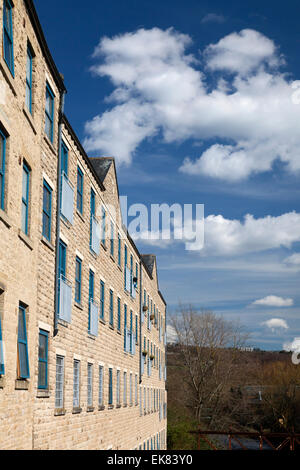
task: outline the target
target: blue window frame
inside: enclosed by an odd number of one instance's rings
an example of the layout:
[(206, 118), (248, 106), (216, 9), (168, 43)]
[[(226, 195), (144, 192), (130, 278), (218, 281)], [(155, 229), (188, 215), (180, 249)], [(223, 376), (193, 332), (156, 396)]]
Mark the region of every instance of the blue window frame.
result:
[(114, 323), (114, 319), (113, 316), (114, 318), (113, 303), (113, 292), (114, 291), (110, 290), (110, 312), (109, 323), (112, 327)]
[(121, 329), (121, 301), (119, 297), (117, 301), (118, 316), (117, 323), (117, 328), (119, 332)]
[(90, 301), (94, 299), (94, 273), (91, 269), (89, 272), (89, 311), (89, 321), (88, 328), (90, 332)]
[(121, 266), (121, 238), (119, 233), (118, 236), (118, 265)]
[(30, 113), (32, 114), (32, 71), (33, 57), (33, 53), (31, 48), (28, 44), (27, 49), (27, 53), (26, 74), (26, 91), (25, 98), (26, 106)]
[(61, 239), (59, 242), (59, 276), (65, 278), (66, 276), (66, 260), (67, 246)]
[(104, 319), (104, 310), (105, 292), (105, 283), (102, 281), (100, 281), (100, 317), (103, 321)]
[(90, 249), (92, 245), (92, 242), (93, 218), (95, 215), (95, 200), (96, 196), (94, 191), (91, 187), (90, 202)]
[(75, 301), (79, 304), (81, 304), (81, 288), (82, 268), (82, 261), (77, 255), (75, 262)]
[(105, 247), (106, 241), (106, 213), (104, 207), (102, 207), (102, 243)]
[(127, 245), (124, 245), (124, 287), (126, 291), (126, 275), (127, 259)]
[(136, 344), (138, 344), (138, 317), (136, 314), (135, 323), (135, 331), (136, 329), (135, 333), (135, 336)]
[(57, 313), (59, 313), (60, 303), (60, 281), (61, 277), (64, 281), (66, 277), (66, 264), (67, 246), (61, 239), (59, 242), (59, 281), (58, 296), (57, 309)]
[(124, 304), (124, 348), (126, 351), (126, 337), (127, 321), (127, 306), (128, 305)]
[(132, 296), (133, 288), (132, 282), (133, 278), (133, 257), (134, 256), (130, 255), (130, 293)]
[(111, 405), (113, 404), (113, 372), (112, 368), (109, 368), (109, 391), (108, 404)]
[(46, 83), (46, 94), (45, 115), (45, 132), (50, 141), (53, 143), (53, 132), (54, 110), (54, 94), (50, 87), (48, 83)]
[(27, 338), (26, 319), (26, 308), (19, 304), (18, 330), (18, 374), (19, 378), (26, 379), (30, 377), (29, 367), (28, 350)]
[(6, 138), (2, 132), (0, 130), (0, 207), (3, 211), (4, 209), (5, 189), (5, 165), (6, 145)]
[(111, 221), (111, 230), (110, 247), (110, 253), (113, 258), (114, 254), (114, 225)]
[(26, 163), (24, 161), (23, 166), (22, 188), (22, 220), (21, 224), (22, 230), (27, 236), (28, 234), (28, 227), (29, 205), (29, 196), (30, 174), (30, 170)]
[(66, 146), (63, 141), (61, 144), (61, 173), (66, 175), (68, 178), (68, 166), (69, 152), (67, 146)]
[(13, 6), (10, 0), (4, 0), (3, 9), (3, 43), (4, 59), (12, 75), (14, 76), (14, 62), (13, 41), (13, 33), (12, 14), (12, 10)]
[(0, 318), (0, 375), (4, 375), (5, 373), (5, 367), (4, 363), (3, 348), (2, 332), (1, 325), (1, 316)]
[(95, 193), (93, 189), (91, 189), (90, 207), (90, 209), (91, 216), (94, 216), (95, 214)]
[(82, 170), (78, 167), (77, 168), (77, 209), (82, 215), (83, 211), (83, 179), (84, 179)]
[(43, 182), (43, 224), (42, 233), (45, 238), (50, 241), (51, 241), (51, 223), (52, 201), (52, 190), (45, 180)]
[(48, 387), (48, 332), (44, 331), (45, 330), (40, 330), (39, 333), (39, 338), (38, 373), (38, 388), (41, 389), (47, 389)]

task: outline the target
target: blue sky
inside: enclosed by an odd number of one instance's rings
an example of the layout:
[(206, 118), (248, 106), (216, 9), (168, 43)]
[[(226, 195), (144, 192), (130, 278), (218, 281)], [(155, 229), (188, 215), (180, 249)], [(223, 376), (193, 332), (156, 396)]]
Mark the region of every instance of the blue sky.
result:
[(297, 93), (300, 77), (299, 53), (300, 35), (298, 24), (300, 5), (289, 1), (289, 8), (282, 8), (282, 2), (234, 1), (196, 1), (91, 1), (88, 5), (75, 0), (52, 1), (51, 8), (44, 2), (36, 0), (36, 6), (50, 49), (67, 86), (66, 114), (91, 157), (111, 154), (117, 159), (120, 193), (128, 196), (129, 203), (205, 203), (205, 249), (200, 252), (187, 252), (181, 243), (148, 245), (138, 241), (140, 251), (157, 253), (160, 287), (167, 301), (170, 314), (179, 302), (192, 302), (196, 307), (211, 309), (229, 319), (239, 319), (251, 334), (250, 345), (266, 349), (280, 349), (300, 337), (300, 255), (300, 191), (299, 186), (300, 150), (300, 106)]

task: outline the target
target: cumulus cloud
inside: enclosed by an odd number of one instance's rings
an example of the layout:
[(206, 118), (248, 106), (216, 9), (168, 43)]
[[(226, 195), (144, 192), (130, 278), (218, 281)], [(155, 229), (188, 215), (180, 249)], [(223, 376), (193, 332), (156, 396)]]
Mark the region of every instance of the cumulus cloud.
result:
[(253, 302), (253, 305), (259, 305), (277, 307), (288, 307), (293, 305), (294, 303), (292, 298), (284, 298), (273, 295), (269, 295), (264, 298), (260, 299), (257, 300)]
[(211, 44), (206, 48), (205, 53), (207, 57), (207, 66), (212, 70), (224, 70), (241, 74), (247, 74), (265, 63), (273, 67), (278, 66), (283, 59), (276, 54), (276, 48), (274, 42), (262, 34), (254, 30), (246, 29), (238, 33), (235, 32), (223, 38), (215, 44)]
[[(214, 44), (209, 44), (203, 52), (201, 62), (187, 51), (192, 42), (191, 38), (172, 29), (164, 30), (154, 28), (149, 30), (143, 29), (110, 38), (103, 37), (94, 51), (93, 73), (101, 77), (109, 77), (114, 87), (112, 94), (106, 98), (108, 109), (95, 117), (85, 125), (86, 138), (84, 143), (88, 151), (95, 151), (115, 156), (118, 161), (129, 164), (141, 143), (146, 139), (158, 138), (167, 143), (178, 142), (191, 139), (195, 142), (210, 142), (208, 148), (195, 159), (186, 159), (180, 167), (181, 172), (233, 181), (245, 179), (254, 174), (272, 170), (274, 162), (278, 159), (284, 163), (287, 170), (294, 172), (300, 170), (300, 136), (298, 128), (300, 109), (292, 95), (297, 92), (280, 67), (283, 61), (275, 42), (255, 30), (247, 29), (229, 34)], [(218, 74), (215, 86), (211, 89), (210, 74)]]
[(289, 256), (290, 257), (285, 258), (284, 262), (289, 265), (298, 266), (300, 266), (300, 253), (295, 253)]
[(300, 337), (295, 337), (293, 341), (289, 342), (285, 342), (283, 345), (283, 349), (287, 351), (300, 351)]
[(276, 217), (268, 216), (261, 218), (255, 218), (251, 215), (246, 215), (243, 221), (227, 219), (220, 215), (211, 215), (205, 218), (205, 243), (204, 252), (211, 254), (235, 255), (239, 254), (263, 251), (283, 247), (290, 248), (294, 242), (300, 241), (300, 214), (294, 212), (290, 212)]
[[(204, 220), (204, 248), (200, 236), (198, 248), (203, 255), (216, 256), (233, 256), (251, 253), (257, 253), (282, 247), (289, 248), (296, 242), (300, 242), (300, 214), (295, 212), (291, 212), (276, 216), (267, 216), (260, 218), (256, 218), (249, 214), (245, 216), (243, 220), (228, 219), (220, 215), (209, 215)], [(161, 248), (166, 248), (175, 243), (182, 243), (191, 242), (196, 232), (202, 230), (202, 221), (193, 221), (187, 218), (185, 220), (186, 224), (182, 230), (182, 238), (179, 237), (179, 228), (182, 228), (182, 220), (175, 217), (169, 231), (169, 229), (151, 231), (151, 227), (148, 229), (132, 235), (135, 240), (142, 240), (144, 243), (157, 246)], [(269, 296), (260, 301), (273, 302), (274, 307), (276, 302), (280, 302), (280, 298), (275, 296)], [(286, 306), (293, 299), (281, 299), (286, 303), (278, 306)]]
[(275, 329), (287, 329), (289, 328), (286, 321), (282, 319), (278, 318), (273, 318), (271, 319), (266, 321), (261, 324), (264, 325), (270, 329), (274, 332), (277, 330)]
[(208, 13), (202, 18), (201, 22), (202, 24), (209, 23), (213, 23), (211, 22), (218, 23), (224, 23), (226, 20), (224, 16), (220, 14), (210, 13)]

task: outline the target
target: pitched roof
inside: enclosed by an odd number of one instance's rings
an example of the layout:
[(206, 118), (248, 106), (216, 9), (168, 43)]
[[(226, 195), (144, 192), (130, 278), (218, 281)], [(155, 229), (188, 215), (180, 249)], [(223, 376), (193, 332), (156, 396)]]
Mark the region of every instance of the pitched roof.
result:
[(156, 259), (156, 256), (153, 254), (142, 254), (141, 256), (142, 260), (148, 271), (152, 278), (153, 274), (153, 270)]
[(114, 157), (102, 157), (98, 158), (90, 158), (90, 162), (91, 162), (101, 182), (103, 183), (106, 176), (110, 168), (114, 161)]

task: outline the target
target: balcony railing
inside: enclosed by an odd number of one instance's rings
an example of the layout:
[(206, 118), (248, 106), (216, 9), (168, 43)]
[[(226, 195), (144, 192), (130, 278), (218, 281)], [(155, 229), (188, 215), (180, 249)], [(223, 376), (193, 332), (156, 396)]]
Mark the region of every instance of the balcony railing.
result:
[(65, 174), (63, 174), (62, 177), (61, 199), (61, 213), (64, 218), (72, 224), (73, 224), (74, 201), (74, 189), (70, 182)]
[(59, 282), (59, 295), (60, 299), (59, 304), (59, 319), (60, 319), (69, 323), (71, 323), (72, 300), (72, 283), (65, 278), (64, 276), (61, 276)]
[(89, 333), (93, 336), (98, 336), (98, 330), (99, 308), (99, 304), (93, 300), (91, 298), (89, 306), (90, 309), (89, 312)]
[(98, 255), (99, 255), (100, 249), (100, 226), (97, 220), (94, 216), (95, 215), (91, 215), (91, 226), (90, 243), (90, 247), (93, 252)]

